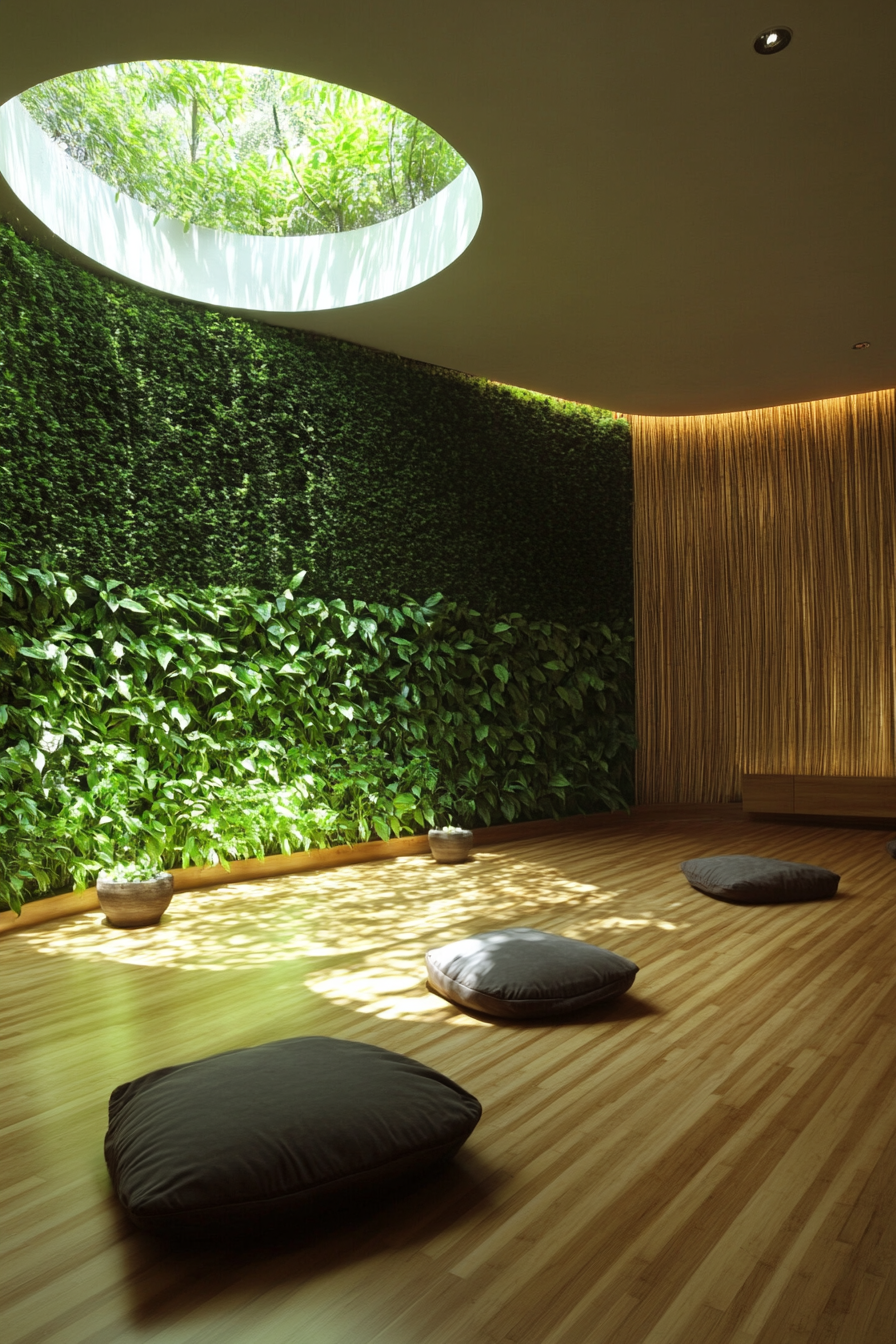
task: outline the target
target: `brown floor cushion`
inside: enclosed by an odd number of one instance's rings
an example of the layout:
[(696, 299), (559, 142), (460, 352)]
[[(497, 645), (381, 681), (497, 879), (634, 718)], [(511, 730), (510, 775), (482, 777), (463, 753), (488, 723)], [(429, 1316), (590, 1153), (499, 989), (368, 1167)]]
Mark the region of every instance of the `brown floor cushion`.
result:
[(308, 1222), (321, 1207), (389, 1186), (457, 1153), (482, 1115), (479, 1102), (456, 1083), (415, 1060), (369, 1044), (323, 1037), (299, 1037), (229, 1052), (147, 1074), (115, 1089), (111, 1097), (105, 1155), (115, 1190), (132, 1220), (141, 1228), (168, 1233), (258, 1229), (274, 1221)]
[(824, 899), (835, 895), (839, 884), (839, 875), (822, 867), (751, 855), (718, 855), (688, 860), (681, 864), (681, 870), (693, 888), (705, 894), (734, 903), (747, 904), (771, 904)]
[(451, 1002), (494, 1016), (515, 1018), (551, 1015), (568, 1012), (618, 995), (630, 988), (639, 969), (635, 963), (613, 952), (581, 941), (526, 928), (511, 928), (476, 935), (425, 953), (429, 984)]

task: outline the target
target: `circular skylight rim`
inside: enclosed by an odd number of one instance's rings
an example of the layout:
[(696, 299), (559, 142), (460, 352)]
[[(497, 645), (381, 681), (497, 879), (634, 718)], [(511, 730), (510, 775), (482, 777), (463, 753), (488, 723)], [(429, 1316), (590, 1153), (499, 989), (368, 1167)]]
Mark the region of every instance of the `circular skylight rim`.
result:
[(0, 172), (23, 204), (52, 231), (80, 253), (126, 279), (176, 297), (215, 306), (253, 312), (285, 314), (324, 311), (387, 299), (429, 280), (457, 260), (473, 240), (482, 216), (482, 194), (474, 172), (468, 165), (449, 185), (408, 211), (366, 227), (340, 232), (284, 236), (236, 233), (192, 224), (185, 233), (181, 220), (162, 217), (152, 208), (122, 195), (54, 143), (15, 97), (0, 107)]

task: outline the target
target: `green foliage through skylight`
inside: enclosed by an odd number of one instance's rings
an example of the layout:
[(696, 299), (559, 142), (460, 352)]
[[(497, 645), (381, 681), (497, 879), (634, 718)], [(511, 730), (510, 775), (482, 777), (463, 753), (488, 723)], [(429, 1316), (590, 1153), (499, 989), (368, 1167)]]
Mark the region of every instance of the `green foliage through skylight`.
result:
[(74, 158), (122, 194), (183, 223), (247, 234), (286, 236), (339, 232), (364, 227), (405, 213), (449, 184), (465, 166), (462, 158), (441, 136), (412, 116), (360, 92), (285, 72), (200, 61), (154, 61), (96, 68), (65, 75), (29, 89), (20, 100), (45, 132)]

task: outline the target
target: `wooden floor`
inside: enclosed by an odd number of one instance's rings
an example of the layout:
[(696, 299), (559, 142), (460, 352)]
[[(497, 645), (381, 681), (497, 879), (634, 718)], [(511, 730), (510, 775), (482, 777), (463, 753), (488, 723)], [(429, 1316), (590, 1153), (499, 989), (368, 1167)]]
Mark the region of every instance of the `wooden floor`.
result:
[[(479, 851), (471, 864), (449, 869), (420, 857), (178, 896), (158, 930), (115, 931), (95, 913), (6, 936), (0, 943), (3, 1050), (0, 1077), (0, 1338), (7, 1344), (149, 1341), (284, 1344), (889, 1344), (896, 1342), (896, 868), (877, 831), (682, 821), (616, 825), (593, 833)], [(111, 1195), (101, 1153), (107, 1096), (115, 1085), (158, 1066), (306, 1032), (367, 1040), (416, 1057), (452, 1076), (482, 1100), (483, 1120), (454, 1164), (387, 1206), (300, 1230), (289, 1241), (218, 1249), (174, 1247), (130, 1228)], [(517, 923), (599, 942), (632, 957), (642, 968), (633, 990), (619, 1002), (553, 1024), (503, 1025), (460, 1014), (425, 988), (422, 951), (466, 932)], [(821, 863), (842, 873), (840, 896), (826, 903), (744, 909), (693, 893), (677, 870), (684, 857), (749, 851)]]

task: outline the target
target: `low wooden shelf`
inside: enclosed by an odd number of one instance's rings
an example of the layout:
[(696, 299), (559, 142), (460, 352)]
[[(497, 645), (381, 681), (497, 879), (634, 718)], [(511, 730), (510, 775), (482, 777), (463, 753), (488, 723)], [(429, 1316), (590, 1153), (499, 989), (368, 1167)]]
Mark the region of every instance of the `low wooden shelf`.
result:
[(744, 773), (742, 794), (744, 811), (752, 813), (779, 813), (805, 816), (826, 815), (845, 817), (896, 817), (896, 776), (867, 777)]

